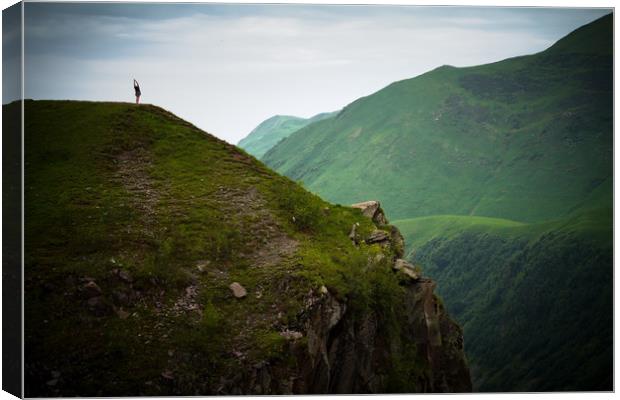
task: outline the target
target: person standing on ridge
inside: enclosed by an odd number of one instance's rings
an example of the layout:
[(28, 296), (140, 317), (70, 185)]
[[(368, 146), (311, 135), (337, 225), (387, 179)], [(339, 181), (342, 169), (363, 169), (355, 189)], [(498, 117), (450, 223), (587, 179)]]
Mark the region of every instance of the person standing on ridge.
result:
[(139, 104), (140, 96), (141, 96), (141, 92), (139, 84), (134, 77), (134, 85), (136, 100), (136, 104)]

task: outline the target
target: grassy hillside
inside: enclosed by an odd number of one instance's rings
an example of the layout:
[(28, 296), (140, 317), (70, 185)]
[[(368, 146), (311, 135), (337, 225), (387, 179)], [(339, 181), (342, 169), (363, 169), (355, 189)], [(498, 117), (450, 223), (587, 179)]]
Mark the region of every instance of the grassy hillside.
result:
[(589, 212), (583, 212), (566, 218), (531, 224), (496, 218), (450, 215), (445, 215), (422, 217), (393, 221), (407, 239), (408, 256), (419, 247), (437, 238), (452, 239), (463, 232), (473, 232), (492, 235), (499, 235), (506, 238), (534, 238), (543, 233), (554, 230), (560, 230), (587, 235), (593, 240), (606, 247), (612, 246), (612, 238), (611, 224), (613, 219), (611, 208), (602, 208), (594, 209), (588, 208)]
[[(376, 315), (377, 332), (384, 344), (413, 333), (403, 323), (410, 291), (389, 265), (398, 248), (364, 243), (354, 246), (348, 236), (354, 223), (361, 238), (378, 228), (358, 210), (326, 203), (287, 178), (279, 176), (242, 151), (203, 132), (162, 109), (149, 105), (55, 101), (25, 102), (25, 340), (26, 396), (90, 396), (173, 395), (305, 392), (330, 389), (299, 373), (319, 362), (331, 325), (312, 332), (318, 325), (347, 318), (353, 323)], [(406, 349), (393, 357), (382, 351), (383, 368), (374, 368), (381, 390), (398, 391), (432, 390), (424, 383), (432, 367)], [(246, 297), (236, 298), (230, 285), (236, 282), (246, 290)], [(441, 329), (452, 329), (456, 338), (460, 331), (444, 317)], [(315, 316), (317, 306), (329, 317), (324, 320)], [(331, 365), (349, 360), (345, 353)], [(20, 104), (5, 106), (7, 112)], [(435, 299), (427, 290), (425, 299)]]
[(298, 130), (262, 157), (268, 165), (305, 185), (328, 200), (345, 204), (370, 198), (380, 200), (407, 240), (409, 258), (437, 281), (450, 310), (464, 326), (466, 346), (477, 390), (495, 391), (612, 390), (612, 299), (613, 88), (612, 51), (613, 15), (608, 15), (571, 33), (541, 53), (468, 68), (444, 66), (417, 77), (392, 84), (378, 92), (351, 103), (336, 116)]
[(289, 136), (296, 131), (314, 122), (329, 118), (337, 113), (322, 113), (307, 119), (291, 116), (274, 116), (262, 122), (243, 139), (237, 145), (250, 154), (258, 158), (262, 157), (265, 153), (283, 139)]
[(404, 236), (408, 238), (407, 245), (408, 249), (415, 249), (431, 240), (439, 237), (448, 238), (452, 238), (465, 230), (481, 232), (494, 232), (498, 231), (507, 232), (514, 232), (518, 231), (515, 227), (525, 227), (529, 225), (514, 221), (495, 218), (469, 216), (447, 215), (436, 216), (422, 217), (393, 221), (394, 224), (398, 226)]
[(524, 222), (535, 222), (567, 216), (589, 196), (594, 196), (604, 204), (611, 200), (613, 115), (612, 106), (612, 36), (613, 18), (610, 14), (574, 32), (546, 51), (533, 55), (514, 58), (491, 64), (467, 68), (441, 67), (415, 78), (394, 83), (380, 91), (349, 104), (336, 116), (305, 127), (287, 138), (263, 156), (263, 160), (271, 167), (295, 180), (303, 181), (307, 187), (330, 201), (346, 204), (370, 198), (381, 200), (393, 220), (432, 215), (469, 215), (502, 218)]
[(446, 301), (449, 310), (463, 326), (467, 350), (473, 373), (475, 391), (507, 391), (612, 390), (613, 354), (613, 243), (611, 209), (602, 209), (560, 220), (531, 225), (502, 220), (475, 217), (435, 216), (396, 221), (407, 242), (408, 259), (422, 266), (425, 272), (435, 277), (440, 284), (439, 292)]

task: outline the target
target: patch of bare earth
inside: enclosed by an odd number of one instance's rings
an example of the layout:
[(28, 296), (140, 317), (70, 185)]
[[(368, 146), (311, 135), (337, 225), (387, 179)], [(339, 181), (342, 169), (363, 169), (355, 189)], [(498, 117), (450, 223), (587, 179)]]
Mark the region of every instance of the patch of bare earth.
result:
[[(229, 215), (234, 216), (231, 220), (231, 224), (236, 224), (246, 241), (246, 252), (242, 258), (247, 261), (251, 268), (265, 268), (282, 265), (297, 251), (299, 244), (295, 239), (289, 237), (269, 209), (266, 201), (255, 187), (241, 188), (232, 188), (220, 186), (214, 195), (220, 207)], [(272, 304), (265, 303), (266, 310), (257, 314), (253, 313), (246, 314), (245, 318), (231, 321), (231, 354), (242, 364), (252, 347), (248, 339), (256, 329), (266, 328), (279, 330), (283, 329), (284, 310), (281, 304), (277, 302)], [(248, 299), (240, 300), (258, 304), (265, 301), (273, 301), (273, 293), (267, 293), (275, 290), (278, 296), (288, 296), (291, 284), (296, 278), (288, 274), (278, 277), (279, 281), (266, 283), (268, 288), (259, 283), (256, 288), (249, 288)], [(265, 300), (269, 296), (272, 300)]]
[(116, 159), (118, 168), (116, 178), (127, 191), (130, 195), (130, 200), (134, 209), (138, 210), (140, 213), (141, 220), (138, 226), (146, 236), (153, 237), (156, 224), (156, 207), (160, 197), (159, 193), (155, 188), (152, 180), (147, 171), (151, 166), (150, 158), (147, 151), (142, 148), (138, 148), (119, 154)]
[(277, 265), (295, 253), (298, 247), (299, 243), (287, 235), (268, 208), (266, 202), (255, 187), (251, 187), (242, 189), (220, 186), (216, 192), (215, 197), (221, 209), (226, 210), (226, 214), (232, 216), (231, 223), (236, 224), (239, 230), (244, 233), (244, 240), (247, 240), (247, 247), (251, 250), (242, 257), (249, 261), (251, 265), (258, 267)]

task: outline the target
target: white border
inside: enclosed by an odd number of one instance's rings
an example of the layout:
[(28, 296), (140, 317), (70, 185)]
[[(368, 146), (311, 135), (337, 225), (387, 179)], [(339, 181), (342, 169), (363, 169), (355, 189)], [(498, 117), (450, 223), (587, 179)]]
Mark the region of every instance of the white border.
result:
[[(435, 0), (431, 1), (417, 0), (356, 0), (311, 0), (303, 1), (297, 0), (275, 1), (270, 3), (317, 4), (376, 4), (444, 6), (476, 6), (499, 7), (568, 7), (572, 8), (585, 7), (594, 7), (615, 8), (615, 2), (608, 0), (537, 0), (522, 1), (508, 0), (501, 1), (495, 0)], [(593, 400), (616, 398), (616, 393), (556, 393), (534, 394), (484, 394), (479, 393), (466, 395), (431, 395), (435, 398), (449, 399), (464, 397), (471, 399), (477, 397), (488, 399), (496, 396), (518, 400), (529, 399), (542, 396), (546, 399), (565, 399), (570, 400), (587, 398)], [(615, 366), (615, 361), (619, 354), (618, 346), (615, 346), (618, 335), (616, 328), (617, 314), (618, 310), (615, 306), (615, 289), (614, 291), (614, 384), (618, 383), (618, 372)], [(266, 3), (270, 1), (258, 0), (199, 1), (182, 1), (188, 3)], [(24, 44), (25, 38), (23, 30), (23, 3), (22, 6), (22, 100), (24, 95)], [(618, 84), (614, 78), (614, 134), (615, 132), (615, 117), (618, 112), (618, 104), (615, 100), (619, 89)], [(323, 399), (341, 397), (360, 399), (368, 396), (303, 396), (305, 398), (312, 398)], [(16, 3), (14, 0), (0, 0), (0, 5), (4, 9)], [(22, 162), (22, 227), (24, 222), (23, 205), (24, 172)], [(614, 25), (614, 54), (616, 54), (618, 39), (618, 33)], [(14, 399), (14, 397), (5, 392), (0, 392), (0, 400)], [(164, 0), (134, 0), (131, 2), (155, 2), (160, 3), (171, 2)], [(614, 184), (614, 227), (616, 220), (615, 210), (618, 205)], [(23, 264), (22, 267), (22, 338), (23, 336), (23, 288)], [(414, 395), (393, 395), (401, 399), (414, 399)], [(614, 158), (614, 177), (620, 173)], [(242, 400), (262, 398), (257, 396), (242, 396)], [(614, 290), (619, 277), (614, 270)], [(22, 261), (24, 254), (24, 238), (22, 229)], [(93, 1), (64, 0), (62, 2), (97, 2)], [(614, 249), (618, 248), (618, 243), (614, 231)], [(22, 128), (24, 119), (23, 100), (22, 102)], [(24, 153), (23, 133), (22, 135), (22, 158)], [(616, 154), (616, 143), (614, 139), (614, 154)], [(278, 398), (292, 398), (289, 396), (278, 396)], [(23, 368), (22, 370), (22, 394), (23, 392)], [(383, 395), (378, 395), (373, 398), (383, 398)], [(0, 140), (0, 153), (3, 148)], [(3, 381), (0, 373), (0, 386)], [(614, 268), (616, 264), (614, 252)], [(28, 0), (32, 1), (46, 1), (44, 0)], [(22, 362), (23, 360), (23, 345), (22, 347)], [(0, 206), (2, 201), (0, 197)]]

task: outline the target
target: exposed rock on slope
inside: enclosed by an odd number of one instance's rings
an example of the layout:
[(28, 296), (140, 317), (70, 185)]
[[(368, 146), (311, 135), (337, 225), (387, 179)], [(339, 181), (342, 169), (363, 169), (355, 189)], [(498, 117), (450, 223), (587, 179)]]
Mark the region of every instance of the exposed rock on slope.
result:
[[(308, 365), (302, 372), (303, 380), (299, 392), (322, 393), (384, 393), (389, 386), (394, 360), (401, 353), (420, 360), (428, 369), (419, 375), (415, 384), (424, 392), (471, 392), (470, 376), (463, 352), (463, 338), (461, 328), (449, 318), (433, 293), (435, 283), (429, 279), (418, 279), (404, 284), (409, 302), (404, 306), (406, 317), (399, 336), (392, 337), (379, 326), (380, 317), (375, 313), (367, 313), (360, 319), (347, 312), (346, 306), (336, 301), (328, 295), (314, 307), (308, 330)], [(407, 363), (405, 358), (401, 363)]]
[(360, 209), (365, 216), (369, 218), (374, 222), (378, 224), (387, 224), (388, 222), (382, 209), (378, 201), (365, 201), (367, 202), (358, 203), (351, 205), (351, 207)]

